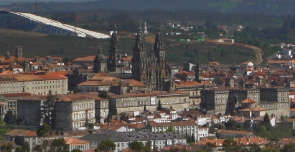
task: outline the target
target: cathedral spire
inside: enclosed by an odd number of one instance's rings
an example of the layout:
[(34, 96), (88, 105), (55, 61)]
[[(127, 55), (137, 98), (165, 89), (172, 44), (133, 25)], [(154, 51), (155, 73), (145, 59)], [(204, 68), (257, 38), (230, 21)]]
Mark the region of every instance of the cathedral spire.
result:
[(102, 47), (100, 45), (98, 49), (98, 54), (102, 54)]

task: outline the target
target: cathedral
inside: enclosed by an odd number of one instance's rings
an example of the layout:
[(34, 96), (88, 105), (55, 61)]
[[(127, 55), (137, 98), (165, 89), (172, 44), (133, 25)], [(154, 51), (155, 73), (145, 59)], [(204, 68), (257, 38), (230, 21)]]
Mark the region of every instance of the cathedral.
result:
[(152, 90), (159, 90), (174, 91), (174, 83), (172, 79), (168, 76), (167, 64), (167, 60), (165, 52), (159, 30), (156, 34), (155, 41), (152, 47), (151, 51), (147, 52), (146, 49), (143, 38), (143, 32), (139, 29), (136, 37), (135, 44), (133, 48), (133, 55), (131, 63), (132, 63), (132, 78), (138, 81), (145, 83)]
[[(168, 91), (175, 91), (174, 81), (170, 76), (169, 78), (169, 73), (167, 69), (167, 61), (166, 54), (161, 38), (159, 30), (156, 34), (155, 41), (150, 51), (147, 51), (144, 41), (144, 35), (143, 37), (144, 32), (139, 28), (135, 39), (135, 43), (133, 49), (133, 56), (131, 61), (132, 67), (132, 79), (142, 82), (147, 85), (149, 89), (159, 91), (163, 90)], [(112, 34), (110, 47), (108, 53), (109, 56), (107, 60), (105, 58), (100, 47), (99, 51), (94, 60), (94, 72), (104, 72), (108, 71), (111, 72), (122, 73), (124, 69), (124, 66), (122, 58), (122, 49), (120, 51), (118, 34), (116, 28)]]

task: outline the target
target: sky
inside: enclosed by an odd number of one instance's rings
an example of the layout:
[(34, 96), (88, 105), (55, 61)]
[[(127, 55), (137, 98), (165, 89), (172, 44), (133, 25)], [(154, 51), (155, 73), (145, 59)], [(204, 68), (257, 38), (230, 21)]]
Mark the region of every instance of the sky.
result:
[[(29, 2), (36, 2), (36, 0), (0, 0), (0, 5), (8, 5), (12, 3), (13, 2), (20, 2), (24, 3)], [(80, 2), (93, 1), (97, 1), (95, 0), (38, 0), (38, 2), (49, 2), (53, 1), (60, 2)]]

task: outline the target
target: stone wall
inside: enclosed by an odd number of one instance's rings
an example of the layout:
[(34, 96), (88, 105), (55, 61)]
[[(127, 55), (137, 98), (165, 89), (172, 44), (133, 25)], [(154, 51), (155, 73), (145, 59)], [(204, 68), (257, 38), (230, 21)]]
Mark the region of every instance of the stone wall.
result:
[(55, 129), (60, 130), (72, 130), (72, 102), (65, 102), (59, 101), (61, 102), (55, 102)]
[(33, 126), (40, 126), (41, 120), (41, 104), (42, 100), (17, 100), (17, 117), (21, 117), (26, 124), (29, 124)]

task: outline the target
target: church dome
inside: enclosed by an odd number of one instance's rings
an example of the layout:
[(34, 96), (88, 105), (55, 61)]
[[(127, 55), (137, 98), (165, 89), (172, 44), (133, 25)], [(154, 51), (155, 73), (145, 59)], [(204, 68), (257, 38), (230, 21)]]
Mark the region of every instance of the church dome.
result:
[(106, 60), (105, 56), (102, 54), (102, 48), (100, 47), (98, 51), (98, 53), (95, 58), (95, 61), (100, 62), (105, 62)]

